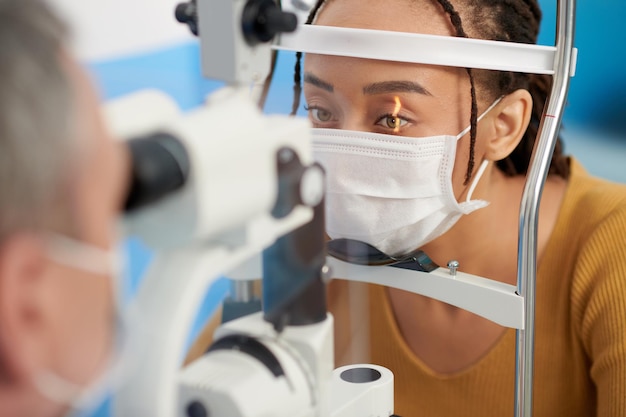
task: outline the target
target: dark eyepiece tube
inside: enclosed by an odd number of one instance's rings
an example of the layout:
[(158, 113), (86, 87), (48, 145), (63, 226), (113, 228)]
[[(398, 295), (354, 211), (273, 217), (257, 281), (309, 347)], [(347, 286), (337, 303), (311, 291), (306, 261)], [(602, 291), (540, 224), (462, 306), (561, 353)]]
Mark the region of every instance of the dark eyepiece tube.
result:
[(130, 185), (125, 207), (127, 213), (155, 202), (167, 195), (183, 187), (190, 173), (190, 160), (187, 150), (181, 141), (169, 133), (160, 132), (146, 136), (131, 139), (127, 141), (132, 161)]

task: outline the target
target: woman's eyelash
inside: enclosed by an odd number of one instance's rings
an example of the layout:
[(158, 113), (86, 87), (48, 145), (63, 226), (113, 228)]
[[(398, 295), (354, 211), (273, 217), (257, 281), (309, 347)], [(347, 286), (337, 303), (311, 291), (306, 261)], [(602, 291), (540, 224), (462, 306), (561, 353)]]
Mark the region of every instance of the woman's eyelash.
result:
[(411, 121), (410, 119), (401, 115), (392, 113), (385, 113), (387, 114), (382, 114), (376, 118), (376, 121), (379, 122), (384, 119), (387, 118), (397, 118), (408, 122)]

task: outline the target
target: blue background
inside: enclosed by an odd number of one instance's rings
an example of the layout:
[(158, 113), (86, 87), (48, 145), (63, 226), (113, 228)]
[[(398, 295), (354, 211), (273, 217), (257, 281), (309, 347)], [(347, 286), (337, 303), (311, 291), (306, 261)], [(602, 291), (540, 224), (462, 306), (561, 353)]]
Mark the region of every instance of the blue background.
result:
[[(579, 1), (576, 45), (579, 49), (579, 60), (576, 77), (572, 81), (564, 121), (565, 152), (574, 154), (594, 174), (617, 181), (626, 183), (626, 112), (626, 78), (623, 74), (626, 67), (626, 36), (622, 30), (623, 18), (626, 14), (626, 1), (622, 0)], [(199, 48), (197, 42), (192, 41), (187, 44), (111, 61), (87, 63), (105, 100), (146, 88), (157, 88), (172, 96), (184, 110), (188, 110), (200, 105), (208, 93), (219, 87), (221, 83), (203, 79), (200, 70)], [(287, 113), (291, 100), (291, 75), (294, 59), (292, 54), (281, 54), (267, 108), (268, 112)], [(129, 240), (127, 244), (130, 260), (130, 276), (127, 285), (130, 294), (134, 294), (141, 280), (142, 275), (151, 258), (150, 252), (137, 241)], [(210, 289), (189, 336), (191, 341), (228, 291), (228, 282), (222, 278)], [(553, 0), (540, 1), (544, 11), (544, 20), (539, 44), (550, 45), (554, 43), (556, 7)], [(109, 416), (108, 401), (93, 415), (100, 417)]]

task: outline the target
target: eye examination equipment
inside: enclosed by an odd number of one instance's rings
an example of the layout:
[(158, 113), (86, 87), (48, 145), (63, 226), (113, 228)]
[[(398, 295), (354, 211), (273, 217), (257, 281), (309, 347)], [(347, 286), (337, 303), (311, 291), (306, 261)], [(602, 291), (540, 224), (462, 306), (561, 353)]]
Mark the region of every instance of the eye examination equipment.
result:
[[(515, 417), (532, 417), (534, 310), (538, 206), (561, 120), (570, 78), (575, 72), (576, 50), (573, 46), (575, 0), (559, 0), (555, 47), (395, 32), (298, 25), (286, 10), (306, 7), (309, 2), (296, 1), (282, 8), (272, 0), (193, 0), (176, 8), (176, 17), (199, 36), (205, 77), (225, 81), (229, 86), (211, 95), (204, 107), (183, 115), (168, 98), (153, 92), (112, 103), (105, 112), (113, 131), (129, 140), (133, 161), (133, 185), (127, 206), (127, 233), (141, 237), (157, 253), (138, 295), (135, 308), (141, 327), (134, 330), (145, 346), (127, 383), (114, 400), (116, 416), (330, 416), (337, 417), (362, 415), (389, 416), (393, 414), (393, 374), (377, 365), (359, 365), (333, 370), (333, 318), (326, 313), (325, 282), (332, 277), (363, 282), (379, 283), (429, 296), (480, 315), (502, 325), (517, 329)], [(270, 69), (272, 49), (441, 65), (546, 74), (553, 75), (552, 91), (544, 110), (520, 208), (517, 287), (466, 274), (452, 261), (445, 268), (433, 264), (424, 253), (401, 262), (415, 262), (421, 267), (404, 268), (383, 259), (379, 266), (340, 257), (341, 248), (327, 248), (338, 257), (326, 256), (323, 211), (323, 171), (311, 158), (309, 124), (297, 118), (261, 115), (249, 88), (264, 81)], [(220, 275), (262, 277), (263, 311), (225, 323), (217, 332), (207, 355), (181, 370), (187, 333), (208, 286)], [(376, 268), (385, 268), (386, 281), (381, 283)]]

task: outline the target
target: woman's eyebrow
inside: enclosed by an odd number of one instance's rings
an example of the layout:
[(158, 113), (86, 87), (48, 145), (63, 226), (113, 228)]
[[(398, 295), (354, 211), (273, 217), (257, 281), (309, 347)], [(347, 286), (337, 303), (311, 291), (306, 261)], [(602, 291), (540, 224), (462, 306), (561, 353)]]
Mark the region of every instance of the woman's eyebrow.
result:
[(363, 94), (369, 95), (409, 92), (410, 93), (417, 93), (429, 96), (433, 95), (420, 84), (412, 81), (385, 81), (369, 84), (363, 88)]
[(305, 73), (304, 76), (304, 82), (307, 83), (311, 84), (317, 87), (332, 93), (333, 91), (334, 93), (334, 86), (331, 84), (325, 81), (310, 73)]

